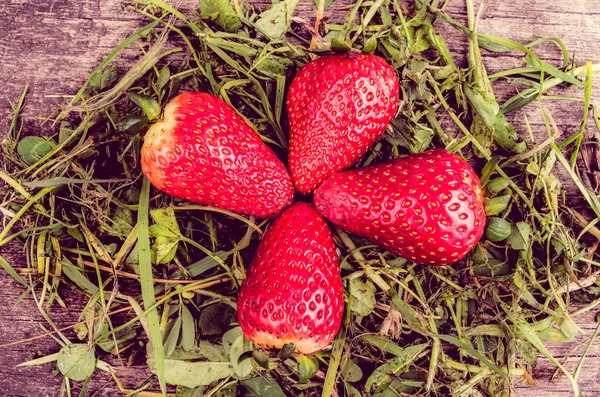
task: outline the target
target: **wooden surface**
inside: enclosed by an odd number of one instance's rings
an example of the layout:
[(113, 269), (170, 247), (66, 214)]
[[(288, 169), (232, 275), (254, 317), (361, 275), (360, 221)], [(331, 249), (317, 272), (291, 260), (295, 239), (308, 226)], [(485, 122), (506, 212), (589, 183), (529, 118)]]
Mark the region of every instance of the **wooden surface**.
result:
[[(8, 101), (16, 102), (26, 82), (31, 85), (23, 113), (26, 132), (53, 133), (39, 127), (38, 117), (46, 115), (66, 100), (59, 98), (46, 98), (50, 95), (74, 94), (89, 74), (117, 43), (144, 23), (139, 15), (126, 8), (126, 3), (118, 0), (69, 0), (40, 2), (36, 0), (1, 0), (0, 8), (0, 140), (7, 130), (12, 112)], [(587, 58), (599, 63), (600, 21), (600, 0), (567, 0), (563, 1), (531, 0), (524, 2), (509, 0), (495, 0), (488, 5), (479, 26), (480, 31), (523, 41), (542, 36), (560, 36), (581, 64)], [(16, 368), (17, 364), (32, 358), (36, 353), (47, 354), (57, 352), (58, 344), (48, 338), (0, 349), (0, 396), (59, 396), (61, 378), (51, 374), (52, 365), (29, 368)], [(0, 272), (0, 344), (40, 334), (39, 324), (44, 322), (30, 298), (14, 305), (22, 289), (9, 276)], [(534, 388), (519, 383), (516, 395), (522, 397), (543, 395), (547, 397), (571, 396), (570, 386), (565, 377), (559, 374), (551, 381), (555, 369), (546, 359), (540, 358), (538, 368), (532, 373), (538, 385)], [(572, 370), (595, 326), (593, 312), (576, 318), (583, 331), (577, 345), (548, 345), (554, 355)], [(587, 397), (600, 395), (600, 343), (593, 346), (580, 377), (580, 387)], [(568, 105), (543, 103), (553, 111), (565, 135), (576, 132), (583, 108), (575, 103)], [(69, 310), (54, 307), (51, 314), (58, 327), (71, 324), (85, 301), (76, 292), (61, 291)], [(150, 376), (144, 365), (129, 366), (114, 361), (119, 377), (127, 388), (137, 388)], [(464, 64), (467, 43), (465, 37), (451, 28), (438, 24), (457, 60)], [(485, 62), (490, 72), (521, 65), (520, 54), (496, 55), (485, 53)], [(92, 391), (100, 390), (96, 396), (115, 396), (121, 394), (108, 376), (96, 374), (90, 387)], [(21, 246), (2, 247), (1, 254), (15, 264), (23, 265)], [(312, 0), (302, 0), (295, 15), (312, 22), (315, 11)], [(465, 8), (463, 0), (449, 0), (448, 12), (459, 21), (465, 21)], [(326, 12), (331, 21), (343, 19), (347, 11), (335, 7), (348, 1), (336, 0)], [(537, 134), (542, 136), (546, 133), (540, 128), (541, 120), (535, 104), (528, 107), (528, 114)], [(539, 49), (556, 65), (559, 53), (555, 47), (549, 44)], [(181, 8), (197, 7), (197, 0), (183, 0), (178, 2)], [(123, 64), (131, 62), (136, 53), (134, 48), (119, 60)], [(511, 95), (501, 86), (496, 86), (497, 95), (501, 100)], [(510, 116), (517, 126), (523, 126), (521, 113)], [(253, 0), (258, 7), (270, 4), (271, 0)], [(600, 89), (596, 83), (595, 99), (599, 98)], [(570, 198), (577, 193), (569, 190)]]

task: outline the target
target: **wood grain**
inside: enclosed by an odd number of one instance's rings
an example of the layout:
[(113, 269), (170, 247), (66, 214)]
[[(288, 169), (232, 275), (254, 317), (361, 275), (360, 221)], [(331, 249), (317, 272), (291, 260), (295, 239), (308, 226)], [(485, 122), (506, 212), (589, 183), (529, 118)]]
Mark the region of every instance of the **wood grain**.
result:
[[(0, 86), (0, 140), (8, 129), (12, 112), (10, 103), (16, 102), (27, 82), (30, 88), (23, 114), (25, 134), (51, 134), (56, 132), (40, 125), (39, 119), (65, 103), (66, 99), (47, 96), (74, 94), (93, 69), (121, 40), (145, 23), (139, 15), (128, 9), (128, 2), (117, 0), (71, 0), (40, 2), (33, 0), (5, 0), (0, 3), (0, 70), (3, 80)], [(510, 0), (497, 0), (488, 4), (479, 25), (479, 31), (525, 42), (538, 37), (553, 36), (562, 38), (581, 64), (585, 60), (600, 61), (597, 45), (600, 39), (600, 0), (570, 0), (559, 2), (536, 0), (521, 2)], [(15, 366), (37, 355), (55, 353), (60, 346), (50, 338), (0, 349), (0, 396), (55, 396), (59, 395), (61, 378), (51, 374), (52, 365), (28, 368)], [(39, 325), (45, 323), (32, 299), (28, 297), (15, 304), (23, 289), (2, 271), (0, 275), (0, 305), (3, 309), (0, 315), (0, 344), (34, 336), (41, 332)], [(570, 385), (561, 373), (550, 381), (555, 369), (543, 356), (533, 374), (538, 387), (517, 384), (516, 396), (531, 397), (543, 394), (547, 397), (571, 396)], [(587, 340), (595, 328), (594, 312), (576, 318), (584, 332), (574, 345), (549, 344), (550, 351), (571, 370), (575, 366)], [(583, 110), (581, 104), (542, 102), (554, 114), (563, 135), (567, 136), (577, 131)], [(600, 344), (595, 343), (580, 377), (581, 390), (588, 396), (600, 395), (597, 389), (600, 382)], [(51, 316), (59, 327), (71, 324), (85, 301), (76, 291), (60, 290), (68, 308), (53, 307)], [(133, 389), (141, 385), (149, 375), (141, 353), (132, 367), (112, 360), (125, 387)], [(466, 37), (450, 27), (441, 23), (437, 26), (443, 33), (458, 63), (464, 67), (467, 44)], [(490, 73), (522, 64), (521, 54), (494, 54), (485, 52), (485, 61)], [(96, 374), (90, 390), (98, 390), (98, 396), (120, 395), (113, 381), (106, 375)], [(525, 109), (538, 138), (545, 137), (538, 104), (532, 104)], [(326, 19), (335, 22), (342, 21), (347, 13), (346, 1), (336, 0), (326, 11)], [(2, 248), (2, 255), (12, 263), (24, 266), (22, 248), (16, 244)], [(301, 0), (295, 15), (312, 23), (316, 11), (312, 0)], [(450, 15), (464, 23), (466, 13), (463, 0), (450, 0), (447, 9)], [(538, 49), (548, 61), (558, 65), (559, 50), (551, 44), (544, 44)], [(118, 59), (121, 65), (131, 64), (139, 52), (134, 46)], [(500, 84), (495, 84), (496, 95), (501, 100), (510, 97), (515, 91)], [(581, 205), (578, 193), (568, 184), (568, 201)], [(523, 115), (519, 112), (509, 116), (523, 133)], [(197, 7), (197, 0), (180, 0), (179, 4), (182, 9)], [(258, 8), (270, 5), (271, 0), (255, 0), (251, 3)], [(596, 82), (594, 98), (600, 100), (600, 91)]]

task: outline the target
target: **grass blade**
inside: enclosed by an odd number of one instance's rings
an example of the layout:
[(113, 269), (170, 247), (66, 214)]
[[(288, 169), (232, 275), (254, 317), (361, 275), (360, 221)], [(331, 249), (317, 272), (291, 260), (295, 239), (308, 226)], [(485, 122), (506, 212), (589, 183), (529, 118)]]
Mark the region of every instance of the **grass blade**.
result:
[[(148, 180), (144, 177), (141, 191), (138, 212), (138, 250), (140, 274), (140, 280), (142, 291), (142, 296), (145, 309), (153, 306), (156, 302), (154, 290), (149, 233), (149, 201), (150, 185)], [(158, 313), (156, 309), (149, 311), (146, 315), (148, 326), (148, 337), (154, 353), (156, 371), (162, 393), (166, 396), (166, 385), (164, 373), (164, 351), (162, 341), (162, 335), (160, 330)]]
[(481, 353), (464, 342), (454, 337), (447, 335), (435, 335), (435, 337), (452, 344), (462, 349), (466, 352), (473, 357), (478, 359), (481, 363), (499, 375), (505, 378), (506, 374), (501, 368), (494, 364), (487, 358)]
[(11, 125), (9, 131), (8, 136), (12, 136), (15, 141), (19, 139), (20, 132), (17, 128), (19, 116), (21, 110), (29, 87), (29, 83), (26, 83), (25, 87), (19, 100), (16, 106), (13, 107), (13, 117)]
[(1, 255), (0, 257), (0, 266), (11, 276), (18, 282), (27, 288), (29, 286), (23, 279)]
[(325, 378), (321, 395), (321, 397), (328, 397), (333, 395), (334, 388), (336, 384), (337, 376), (342, 354), (344, 350), (344, 346), (351, 315), (350, 312), (350, 303), (346, 306), (346, 310), (344, 322), (333, 343), (333, 346), (328, 365), (328, 369)]

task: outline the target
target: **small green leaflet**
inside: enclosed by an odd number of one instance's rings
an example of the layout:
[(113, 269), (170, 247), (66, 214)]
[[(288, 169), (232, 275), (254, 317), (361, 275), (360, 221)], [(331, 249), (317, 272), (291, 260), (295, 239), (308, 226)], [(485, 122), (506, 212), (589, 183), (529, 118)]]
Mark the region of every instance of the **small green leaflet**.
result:
[(200, 10), (203, 16), (214, 21), (219, 26), (229, 32), (234, 32), (242, 26), (241, 22), (234, 9), (228, 0), (200, 0), (199, 5)]
[[(165, 366), (164, 371), (165, 381), (169, 384), (179, 385), (191, 388), (208, 385), (216, 381), (236, 374), (230, 362), (189, 361), (166, 359), (164, 361)], [(150, 358), (147, 363), (154, 372), (154, 359)]]
[(158, 76), (156, 85), (157, 87), (157, 91), (160, 93), (161, 90), (166, 86), (169, 81), (170, 77), (171, 77), (170, 72), (168, 65), (165, 65), (160, 71)]
[(194, 348), (196, 335), (196, 325), (193, 317), (189, 309), (184, 305), (182, 305), (181, 310), (182, 327), (181, 330), (181, 340), (180, 345), (184, 351), (189, 351)]
[(300, 0), (287, 0), (273, 5), (267, 10), (260, 14), (260, 18), (256, 21), (255, 25), (263, 34), (269, 38), (274, 39), (281, 37), (285, 33), (289, 26), (291, 21), (291, 17), (299, 1)]
[(60, 372), (66, 377), (75, 381), (81, 381), (90, 377), (94, 372), (96, 365), (96, 359), (94, 351), (88, 348), (87, 344), (70, 344), (62, 348), (58, 354), (57, 359), (57, 366)]
[(165, 357), (169, 357), (175, 349), (180, 336), (181, 332), (182, 317), (180, 316), (171, 322), (171, 326), (167, 331), (164, 338), (163, 344)]
[(347, 382), (358, 382), (363, 377), (363, 373), (361, 368), (355, 361), (351, 360), (347, 360), (343, 368), (342, 369), (341, 374)]
[(512, 196), (511, 194), (507, 194), (501, 196), (490, 199), (484, 199), (486, 217), (487, 216), (494, 216), (499, 214), (503, 212), (507, 208)]
[[(184, 360), (197, 361), (199, 360), (215, 362), (227, 362), (229, 361), (228, 357), (224, 354), (223, 347), (219, 345), (206, 341), (201, 341), (198, 346), (195, 344), (189, 351), (185, 351), (182, 347), (177, 347), (170, 355), (169, 359), (176, 360)], [(151, 357), (152, 353), (148, 350), (147, 351), (148, 356)]]
[(106, 89), (112, 86), (117, 81), (118, 75), (118, 65), (112, 65), (103, 71), (98, 71), (91, 76), (90, 80), (89, 85), (94, 88), (101, 91)]
[(243, 378), (247, 376), (251, 373), (253, 369), (251, 360), (247, 359), (240, 362), (239, 360), (243, 353), (247, 352), (252, 351), (252, 346), (251, 342), (247, 340), (242, 332), (238, 337), (233, 343), (229, 351), (230, 359), (231, 363), (236, 374), (239, 378)]
[(17, 150), (22, 160), (26, 163), (31, 165), (35, 163), (52, 150), (53, 145), (45, 139), (40, 137), (34, 136), (29, 136), (24, 138), (20, 141), (18, 145)]
[(221, 303), (217, 303), (203, 309), (198, 322), (199, 327), (202, 333), (206, 335), (212, 335), (221, 334), (226, 331), (235, 315), (235, 310), (229, 305)]
[(155, 239), (152, 245), (152, 252), (155, 263), (160, 264), (169, 263), (174, 257), (181, 237), (181, 233), (175, 216), (173, 207), (156, 209), (149, 212), (155, 224), (149, 227), (149, 235)]
[(422, 344), (418, 345), (412, 346), (406, 348), (394, 358), (388, 361), (376, 369), (367, 380), (365, 387), (367, 391), (381, 392), (394, 380), (394, 376), (404, 369), (409, 365), (413, 363), (417, 356), (430, 345), (428, 344)]
[(144, 131), (148, 124), (148, 120), (147, 116), (143, 115), (130, 115), (125, 117), (117, 122), (117, 127), (119, 131), (127, 133), (131, 135), (135, 135)]
[(319, 363), (315, 357), (311, 356), (300, 355), (298, 356), (300, 376), (299, 381), (300, 383), (304, 383), (310, 379), (310, 378), (316, 374), (319, 368)]
[(231, 348), (234, 343), (242, 333), (241, 327), (237, 327), (233, 328), (223, 334), (222, 343), (225, 354), (230, 355)]
[(246, 392), (245, 396), (250, 397), (285, 397), (284, 393), (280, 386), (271, 378), (266, 376), (259, 376), (251, 379), (241, 381), (247, 392)]
[(147, 95), (137, 94), (133, 92), (128, 92), (128, 96), (131, 101), (135, 104), (142, 110), (149, 120), (154, 120), (159, 116), (161, 111), (160, 106), (156, 100), (152, 97)]
[(512, 230), (510, 235), (507, 241), (511, 248), (518, 250), (526, 250), (529, 245), (529, 240), (531, 232), (531, 227), (525, 222), (517, 222), (517, 224), (512, 226)]
[(351, 310), (361, 316), (366, 316), (370, 314), (374, 308), (376, 303), (375, 294), (376, 289), (369, 280), (366, 283), (358, 278), (350, 280), (350, 292), (355, 299), (352, 300)]

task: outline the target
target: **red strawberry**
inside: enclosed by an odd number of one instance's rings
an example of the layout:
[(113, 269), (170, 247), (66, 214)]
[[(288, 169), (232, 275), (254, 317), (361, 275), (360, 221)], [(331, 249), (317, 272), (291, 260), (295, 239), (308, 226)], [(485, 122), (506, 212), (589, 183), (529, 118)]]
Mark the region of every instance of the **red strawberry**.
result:
[(279, 348), (288, 343), (293, 343), (297, 352), (308, 354), (321, 350), (332, 341), (340, 326), (344, 307), (343, 293), (337, 253), (332, 234), (327, 224), (311, 204), (299, 202), (293, 205), (275, 220), (265, 235), (249, 268), (246, 279), (240, 289), (238, 301), (238, 319), (244, 333), (249, 340), (264, 347)]
[(290, 177), (284, 165), (273, 152), (230, 106), (214, 96), (199, 92), (186, 92), (172, 99), (165, 107), (163, 120), (153, 125), (147, 132), (142, 149), (142, 171), (155, 187), (173, 196), (205, 205), (213, 206), (239, 213), (263, 218), (275, 215), (292, 202), (294, 193)]
[(458, 156), (441, 149), (434, 149), (427, 152), (409, 156), (380, 165), (338, 173), (326, 180), (315, 192), (314, 200), (317, 210), (335, 224), (364, 237), (395, 253), (419, 263), (433, 265), (445, 265), (461, 260), (476, 244), (484, 231), (485, 217), (481, 187), (478, 177), (468, 163)]
[(290, 133), (289, 164), (292, 179), (297, 190), (302, 193), (310, 193), (324, 180), (331, 175), (355, 163), (384, 132), (398, 108), (399, 92), (399, 83), (394, 69), (378, 56), (350, 52), (344, 55), (326, 56), (310, 62), (302, 68), (292, 82), (287, 99)]

